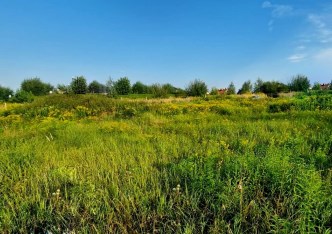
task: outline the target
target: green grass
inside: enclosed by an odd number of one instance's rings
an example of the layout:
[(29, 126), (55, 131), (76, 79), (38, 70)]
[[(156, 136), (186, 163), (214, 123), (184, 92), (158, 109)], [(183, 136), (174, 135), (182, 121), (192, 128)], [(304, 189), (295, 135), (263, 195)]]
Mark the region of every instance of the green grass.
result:
[(299, 98), (271, 99), (265, 98), (257, 99), (230, 97), (198, 99), (151, 99), (147, 100), (115, 99), (94, 95), (76, 96), (59, 95), (40, 98), (29, 104), (10, 106), (0, 109), (0, 227), (1, 233), (44, 233), (48, 231), (55, 233), (73, 232), (80, 233), (332, 233), (332, 125), (331, 96), (308, 96)]

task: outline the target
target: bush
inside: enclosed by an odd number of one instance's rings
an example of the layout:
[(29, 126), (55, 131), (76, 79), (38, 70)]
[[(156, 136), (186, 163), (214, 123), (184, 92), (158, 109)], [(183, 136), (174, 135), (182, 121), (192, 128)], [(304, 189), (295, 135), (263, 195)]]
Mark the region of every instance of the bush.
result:
[(167, 89), (165, 89), (162, 85), (158, 84), (154, 84), (150, 86), (150, 91), (152, 94), (154, 98), (163, 98), (167, 97), (168, 91), (167, 93)]
[(216, 87), (212, 87), (214, 88), (211, 88), (210, 93), (210, 95), (218, 95), (218, 89)]
[(25, 90), (20, 90), (16, 92), (14, 96), (11, 100), (13, 102), (22, 103), (26, 102), (31, 103), (34, 99), (34, 97), (32, 93), (31, 92), (23, 91)]
[(269, 96), (276, 97), (278, 96), (278, 93), (283, 92), (288, 92), (288, 86), (282, 83), (273, 81), (267, 81), (269, 82), (264, 82), (261, 86), (259, 90), (261, 92)]
[(197, 79), (190, 83), (186, 89), (186, 94), (189, 96), (202, 96), (206, 95), (206, 94), (208, 90), (207, 86), (204, 81), (198, 80)]

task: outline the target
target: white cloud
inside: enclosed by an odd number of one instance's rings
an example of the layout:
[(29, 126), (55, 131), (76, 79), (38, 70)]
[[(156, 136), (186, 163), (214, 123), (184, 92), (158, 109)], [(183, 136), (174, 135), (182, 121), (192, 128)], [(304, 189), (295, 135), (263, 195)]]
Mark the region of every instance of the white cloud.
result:
[(263, 2), (262, 7), (263, 8), (270, 9), (268, 8), (272, 9), (271, 14), (271, 19), (268, 23), (268, 27), (269, 31), (273, 31), (275, 19), (293, 15), (294, 11), (293, 12), (293, 7), (289, 5), (284, 5), (274, 4), (270, 3), (272, 2), (267, 1)]
[(332, 60), (332, 47), (328, 48), (326, 48), (319, 51), (315, 54), (314, 54), (312, 58), (312, 62), (318, 66), (322, 69), (323, 69), (327, 70), (329, 74), (331, 74)]
[(272, 5), (269, 1), (265, 1), (264, 3), (263, 1), (262, 8), (268, 8), (272, 7)]
[(316, 40), (321, 43), (327, 43), (332, 42), (332, 27), (330, 26), (332, 22), (331, 15), (325, 15), (309, 14), (307, 17), (308, 22), (314, 27), (314, 29), (315, 33), (313, 33), (313, 37), (316, 37)]
[(296, 50), (301, 51), (306, 49), (306, 47), (302, 45), (299, 46), (298, 47), (297, 45)]
[(292, 15), (293, 13), (293, 7), (289, 5), (284, 5), (274, 4), (270, 3), (272, 2), (266, 1), (262, 3), (262, 8), (271, 8), (272, 10), (272, 17), (276, 18), (280, 18), (286, 16)]
[(322, 50), (315, 55), (314, 57), (316, 60), (327, 61), (332, 61), (332, 48), (329, 48)]
[(307, 56), (306, 54), (294, 54), (290, 56), (286, 59), (290, 62), (295, 63), (303, 61)]
[(270, 20), (268, 24), (269, 31), (272, 31), (273, 30), (274, 20)]

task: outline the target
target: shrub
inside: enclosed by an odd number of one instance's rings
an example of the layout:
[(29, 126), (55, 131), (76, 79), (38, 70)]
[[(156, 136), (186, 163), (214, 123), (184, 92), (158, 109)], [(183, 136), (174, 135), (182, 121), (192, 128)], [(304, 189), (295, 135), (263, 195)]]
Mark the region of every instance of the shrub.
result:
[(276, 97), (278, 96), (278, 93), (283, 92), (287, 92), (288, 90), (288, 86), (282, 83), (273, 81), (267, 81), (269, 82), (264, 82), (261, 86), (259, 91), (266, 94), (266, 95)]
[(163, 98), (167, 97), (168, 91), (167, 93), (167, 89), (165, 89), (162, 85), (158, 84), (154, 84), (150, 86), (150, 92), (152, 93), (153, 97), (158, 98)]
[(11, 101), (13, 102), (22, 103), (27, 102), (29, 103), (33, 101), (34, 99), (33, 93), (22, 90), (18, 90), (20, 91), (17, 91)]
[(204, 81), (198, 80), (197, 79), (191, 82), (190, 83), (186, 89), (186, 92), (188, 96), (202, 96), (206, 95), (206, 94), (208, 90), (207, 86)]
[(217, 95), (218, 93), (218, 89), (216, 87), (212, 87), (214, 88), (211, 88), (210, 93), (212, 95)]

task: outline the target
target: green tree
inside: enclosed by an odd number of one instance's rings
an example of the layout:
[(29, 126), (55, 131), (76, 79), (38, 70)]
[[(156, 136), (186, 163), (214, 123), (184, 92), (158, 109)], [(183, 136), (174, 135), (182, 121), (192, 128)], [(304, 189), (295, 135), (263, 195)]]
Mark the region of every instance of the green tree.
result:
[(132, 88), (132, 92), (136, 94), (144, 94), (148, 92), (148, 88), (147, 85), (146, 85), (139, 81), (137, 81), (137, 82), (133, 84)]
[(71, 89), (74, 94), (86, 94), (87, 92), (87, 84), (86, 80), (84, 76), (79, 76), (77, 77), (72, 79), (70, 86)]
[(115, 82), (115, 88), (118, 94), (122, 95), (126, 95), (130, 94), (131, 90), (131, 86), (130, 81), (127, 77), (123, 77), (119, 79)]
[(332, 90), (332, 79), (329, 86), (329, 89)]
[(262, 87), (264, 83), (262, 79), (260, 78), (258, 78), (255, 83), (254, 86), (254, 90), (253, 88), (254, 93), (258, 93), (261, 92), (261, 87)]
[(48, 83), (45, 83), (40, 80), (40, 78), (35, 77), (37, 78), (25, 79), (21, 84), (21, 90), (23, 90), (27, 92), (31, 92), (33, 95), (38, 96), (44, 95), (48, 94), (52, 89), (53, 91), (53, 86)]
[(294, 77), (293, 77), (291, 81), (288, 86), (291, 91), (297, 91), (304, 92), (308, 90), (310, 86), (310, 82), (308, 78), (309, 77), (307, 77), (303, 75), (298, 75)]
[(116, 97), (117, 96), (117, 92), (115, 87), (116, 83), (110, 76), (108, 80), (106, 83), (106, 91), (108, 95), (108, 96), (112, 97)]
[(167, 84), (163, 84), (162, 87), (168, 94), (175, 94), (177, 92), (177, 88), (170, 84), (171, 83), (165, 83)]
[(9, 97), (12, 97), (14, 92), (9, 88), (0, 86), (0, 101), (7, 101), (11, 98)]
[(186, 94), (189, 96), (202, 96), (206, 95), (206, 94), (208, 90), (207, 86), (204, 81), (203, 81), (196, 79), (194, 81), (190, 82), (186, 89)]
[(91, 82), (88, 86), (88, 91), (91, 93), (102, 93), (106, 92), (106, 86), (102, 84), (95, 80)]
[(316, 82), (313, 84), (312, 90), (320, 90), (321, 88), (320, 83)]
[(231, 95), (236, 94), (236, 90), (235, 86), (233, 82), (231, 82), (227, 89), (227, 95)]
[(251, 93), (252, 91), (252, 85), (250, 80), (246, 81), (245, 81), (242, 86), (240, 90), (239, 89), (238, 94), (240, 94)]

